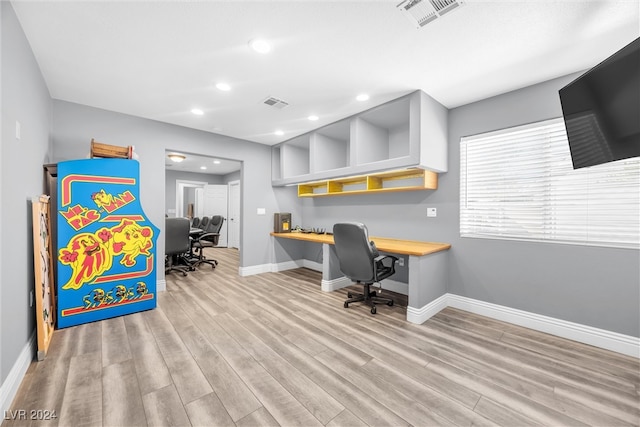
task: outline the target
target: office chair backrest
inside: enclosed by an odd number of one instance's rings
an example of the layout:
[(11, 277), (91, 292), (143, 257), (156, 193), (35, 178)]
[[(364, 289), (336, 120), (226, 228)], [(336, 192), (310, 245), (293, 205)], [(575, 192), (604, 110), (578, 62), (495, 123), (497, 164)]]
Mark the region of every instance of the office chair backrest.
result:
[(210, 218), (206, 216), (204, 216), (201, 220), (198, 228), (200, 228), (206, 231)]
[[(219, 236), (224, 220), (224, 217), (217, 215), (212, 216), (206, 229), (204, 239), (216, 245), (218, 244)], [(218, 233), (218, 235), (212, 236), (206, 236), (207, 233)]]
[(188, 252), (190, 247), (189, 233), (190, 225), (188, 218), (165, 218), (165, 255), (175, 255)]
[(212, 216), (209, 222), (209, 226), (206, 232), (210, 232), (219, 233), (223, 224), (225, 218), (219, 215), (215, 215), (213, 216)]
[(191, 226), (191, 227), (195, 228), (199, 228), (200, 224), (201, 221), (199, 217), (195, 217), (192, 219)]
[(375, 264), (374, 260), (378, 254), (377, 250), (373, 244), (369, 240), (367, 227), (361, 223), (354, 222), (352, 223), (338, 223), (334, 225), (333, 232), (335, 247), (341, 270), (343, 274), (353, 281), (370, 282), (374, 280), (375, 276)]

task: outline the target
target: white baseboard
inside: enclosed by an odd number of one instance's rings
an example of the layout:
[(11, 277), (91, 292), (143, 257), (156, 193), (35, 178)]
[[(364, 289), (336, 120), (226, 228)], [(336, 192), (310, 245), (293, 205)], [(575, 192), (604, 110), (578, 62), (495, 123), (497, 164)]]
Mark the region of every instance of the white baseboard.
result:
[(413, 307), (407, 306), (407, 321), (412, 323), (421, 324), (448, 306), (448, 294), (445, 294), (421, 308), (417, 309)]
[(260, 274), (270, 272), (276, 272), (305, 267), (318, 271), (322, 271), (322, 264), (304, 259), (299, 260), (294, 260), (283, 262), (257, 265), (245, 267), (239, 267), (239, 275), (244, 277), (245, 276)]
[(638, 358), (640, 358), (640, 338), (630, 336), (589, 326), (575, 323), (538, 314), (482, 301), (451, 294), (446, 294), (419, 309), (407, 306), (407, 320), (413, 323), (421, 324), (441, 310), (447, 307), (456, 308), (484, 316), (564, 338)]
[(630, 336), (585, 325), (575, 323), (538, 314), (472, 299), (452, 294), (447, 294), (447, 302), (449, 306), (481, 315), (565, 338), (635, 357), (640, 359), (640, 338)]
[(321, 280), (321, 291), (329, 292), (349, 286), (353, 284), (351, 280), (343, 276), (343, 277), (338, 278), (330, 280)]
[(2, 410), (2, 414), (6, 414), (10, 408), (20, 385), (34, 356), (36, 349), (36, 333), (35, 329), (28, 341), (23, 348), (9, 373), (7, 377), (0, 387), (0, 410)]
[(166, 291), (166, 280), (164, 279), (160, 280), (157, 280), (156, 283), (156, 290), (157, 292), (161, 292)]
[(321, 263), (305, 259), (303, 259), (302, 262), (302, 267), (310, 269), (315, 271), (322, 272), (323, 268)]
[(260, 264), (262, 265), (257, 265), (246, 267), (239, 267), (238, 272), (241, 277), (253, 275), (270, 272), (274, 271), (273, 268), (273, 264)]

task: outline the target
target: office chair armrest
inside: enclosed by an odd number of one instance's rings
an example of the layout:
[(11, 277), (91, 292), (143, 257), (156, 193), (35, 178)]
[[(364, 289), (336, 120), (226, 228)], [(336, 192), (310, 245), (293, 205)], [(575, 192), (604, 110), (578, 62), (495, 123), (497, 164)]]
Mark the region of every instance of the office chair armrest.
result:
[[(391, 255), (379, 255), (381, 256), (377, 256), (374, 260), (376, 264), (381, 263), (386, 267), (392, 267), (396, 264), (395, 263), (399, 258), (395, 256)], [(391, 265), (386, 265), (385, 262), (387, 260), (392, 260), (390, 264)]]
[(203, 240), (210, 242), (217, 242), (218, 239), (220, 235), (220, 233), (205, 233), (201, 235), (197, 239), (199, 243), (202, 239)]

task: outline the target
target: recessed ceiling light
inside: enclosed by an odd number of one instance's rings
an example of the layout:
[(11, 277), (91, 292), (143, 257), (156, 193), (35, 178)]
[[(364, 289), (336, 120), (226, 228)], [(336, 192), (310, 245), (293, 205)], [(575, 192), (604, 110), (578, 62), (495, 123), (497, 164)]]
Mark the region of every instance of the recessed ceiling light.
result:
[(367, 94), (361, 94), (356, 97), (356, 100), (362, 102), (366, 101), (370, 99), (370, 96)]
[(229, 84), (222, 82), (220, 82), (216, 84), (216, 88), (222, 91), (227, 91), (231, 90), (231, 86)]
[(316, 121), (320, 118), (318, 116), (314, 115), (310, 115), (309, 117), (308, 115), (308, 120), (315, 121)]
[(214, 160), (213, 163), (215, 164), (219, 164), (222, 162), (219, 160)]
[(204, 113), (204, 111), (200, 109), (196, 108), (192, 109), (191, 112), (195, 115), (203, 115)]
[(173, 153), (168, 155), (168, 158), (172, 160), (173, 162), (177, 162), (177, 163), (181, 162), (187, 158), (183, 155), (175, 153)]
[(201, 170), (205, 170), (208, 168), (205, 166), (201, 166), (200, 168)]
[(264, 54), (268, 53), (271, 49), (271, 47), (269, 43), (263, 39), (253, 39), (249, 41), (249, 43), (250, 47), (255, 51), (259, 53)]
[(281, 130), (276, 130), (274, 133), (275, 135), (280, 136), (284, 135), (284, 132)]

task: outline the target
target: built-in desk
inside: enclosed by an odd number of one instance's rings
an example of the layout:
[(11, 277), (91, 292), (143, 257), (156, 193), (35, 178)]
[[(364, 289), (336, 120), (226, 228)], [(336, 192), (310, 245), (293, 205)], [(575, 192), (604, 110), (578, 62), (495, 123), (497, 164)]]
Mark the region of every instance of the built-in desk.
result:
[[(379, 251), (393, 254), (408, 255), (408, 284), (407, 293), (408, 299), (407, 320), (418, 324), (418, 319), (424, 318), (424, 312), (431, 309), (429, 304), (446, 293), (447, 275), (447, 252), (450, 248), (451, 244), (397, 239), (370, 236), (370, 240), (374, 242)], [(323, 244), (322, 279), (322, 290), (330, 291), (353, 284), (352, 282), (340, 273), (332, 235), (299, 232), (277, 233), (272, 232), (271, 236), (280, 239), (291, 239)]]

